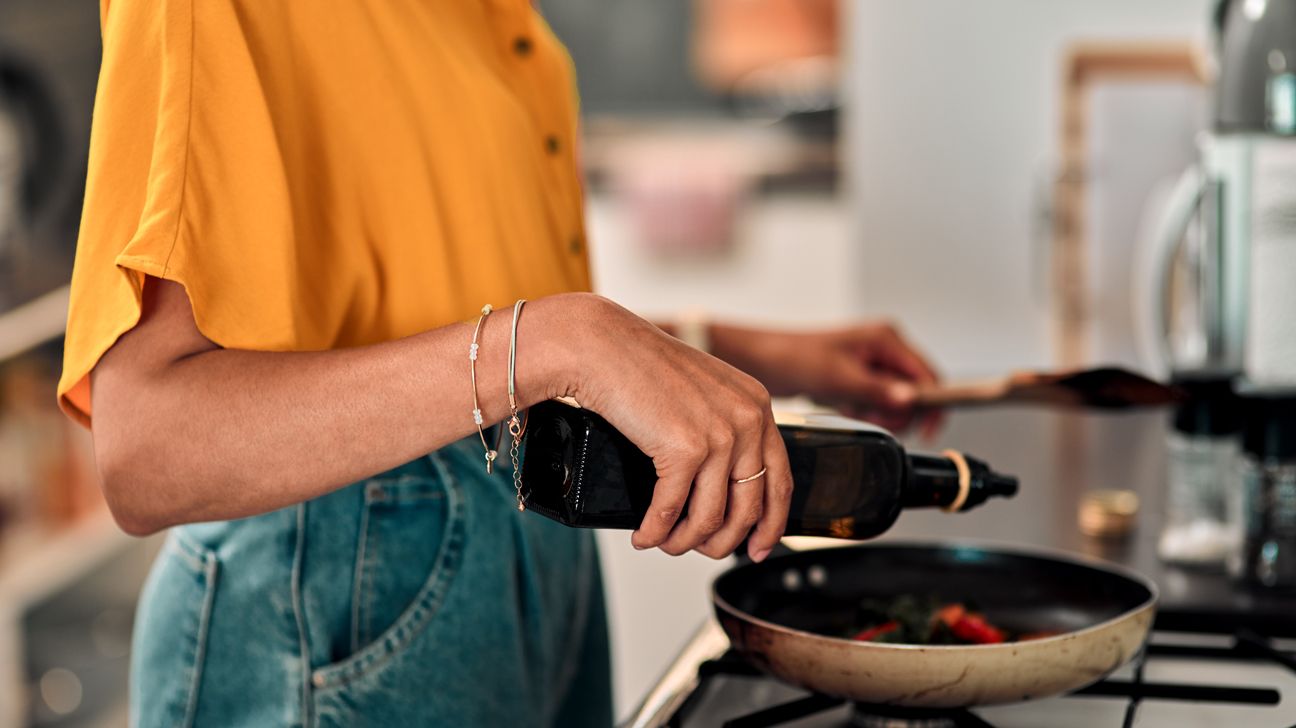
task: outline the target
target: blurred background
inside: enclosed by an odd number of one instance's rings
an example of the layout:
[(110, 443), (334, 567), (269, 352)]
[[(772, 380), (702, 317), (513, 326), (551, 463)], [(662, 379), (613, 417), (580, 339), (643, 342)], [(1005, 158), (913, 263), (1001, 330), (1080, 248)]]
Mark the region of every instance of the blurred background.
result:
[[(1205, 87), (1212, 4), (1207, 0), (657, 0), (541, 0), (539, 6), (575, 60), (582, 100), (590, 240), (597, 289), (642, 314), (668, 319), (694, 309), (729, 320), (809, 327), (883, 316), (894, 318), (951, 378), (1104, 362), (1154, 369), (1139, 331), (1144, 251), (1178, 174), (1195, 159), (1197, 134), (1209, 124)], [(116, 529), (97, 494), (87, 436), (56, 411), (54, 393), (98, 62), (98, 4), (90, 0), (5, 0), (0, 6), (0, 726), (122, 725), (133, 600), (159, 539), (131, 540)], [(623, 533), (602, 533), (612, 623), (618, 710), (630, 709), (708, 612), (707, 584), (725, 564), (632, 551)], [(1121, 437), (1119, 428), (1104, 428), (1092, 437)]]

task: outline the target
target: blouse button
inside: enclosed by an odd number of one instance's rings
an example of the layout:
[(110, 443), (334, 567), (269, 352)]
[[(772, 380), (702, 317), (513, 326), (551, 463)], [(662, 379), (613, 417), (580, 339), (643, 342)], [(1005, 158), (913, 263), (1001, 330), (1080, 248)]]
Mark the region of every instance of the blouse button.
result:
[(555, 155), (560, 151), (561, 147), (559, 138), (555, 135), (546, 135), (544, 142), (546, 151), (551, 155)]
[(532, 52), (532, 42), (528, 37), (520, 36), (513, 40), (513, 49), (516, 55), (526, 57)]
[(582, 251), (583, 245), (580, 237), (573, 237), (569, 242), (569, 249), (572, 255), (579, 255)]

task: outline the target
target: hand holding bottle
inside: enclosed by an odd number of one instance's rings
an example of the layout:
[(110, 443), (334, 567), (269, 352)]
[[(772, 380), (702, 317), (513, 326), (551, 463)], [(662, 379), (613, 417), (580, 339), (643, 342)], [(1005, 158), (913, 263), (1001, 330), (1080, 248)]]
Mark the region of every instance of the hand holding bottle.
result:
[[(649, 511), (631, 540), (637, 549), (657, 547), (674, 556), (693, 549), (715, 559), (730, 555), (750, 532), (748, 551), (753, 560), (763, 560), (784, 532), (792, 483), (785, 447), (773, 420), (768, 391), (759, 381), (718, 359), (691, 348), (614, 303), (593, 295), (561, 296), (564, 314), (546, 336), (560, 336), (570, 359), (558, 367), (550, 366), (550, 394), (574, 396), (582, 405), (602, 415), (653, 460), (658, 479)], [(735, 482), (763, 472), (763, 476), (744, 482)]]

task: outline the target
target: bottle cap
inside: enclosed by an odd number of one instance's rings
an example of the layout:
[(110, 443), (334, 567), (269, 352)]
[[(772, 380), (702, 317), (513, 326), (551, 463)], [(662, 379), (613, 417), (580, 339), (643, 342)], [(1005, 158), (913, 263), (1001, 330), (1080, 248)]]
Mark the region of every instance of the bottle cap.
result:
[(1247, 392), (1244, 397), (1246, 418), (1243, 430), (1243, 451), (1254, 458), (1263, 459), (1296, 460), (1296, 389), (1278, 390), (1255, 390)]
[(1200, 372), (1181, 372), (1172, 375), (1172, 384), (1185, 393), (1185, 399), (1174, 408), (1173, 427), (1176, 431), (1189, 435), (1218, 437), (1235, 434), (1242, 429), (1243, 415), (1241, 402), (1234, 388), (1234, 379), (1231, 375)]

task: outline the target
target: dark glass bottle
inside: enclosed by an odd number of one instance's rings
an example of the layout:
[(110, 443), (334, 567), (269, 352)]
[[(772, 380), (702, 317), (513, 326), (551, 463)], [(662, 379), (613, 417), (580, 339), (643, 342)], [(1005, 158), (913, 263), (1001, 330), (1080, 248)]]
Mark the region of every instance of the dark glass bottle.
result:
[[(861, 539), (875, 537), (890, 528), (904, 508), (948, 507), (956, 502), (961, 490), (958, 456), (910, 454), (887, 431), (842, 417), (818, 416), (780, 420), (779, 427), (788, 451), (794, 485), (786, 534)], [(554, 401), (532, 407), (528, 418), (522, 474), (523, 494), (527, 508), (572, 527), (637, 529), (651, 501), (656, 475), (652, 460), (596, 413)], [(993, 472), (984, 462), (963, 455), (968, 469), (968, 489), (959, 511), (967, 511), (993, 496), (1010, 497), (1017, 492), (1017, 479)]]

